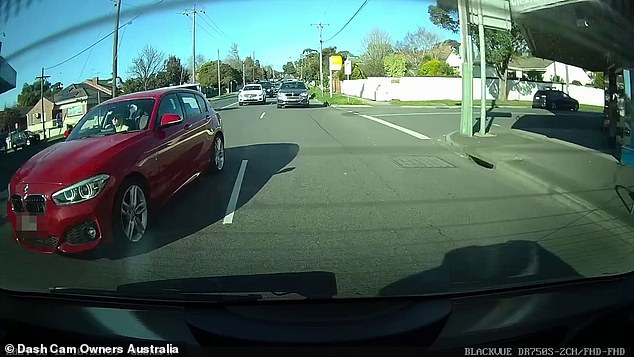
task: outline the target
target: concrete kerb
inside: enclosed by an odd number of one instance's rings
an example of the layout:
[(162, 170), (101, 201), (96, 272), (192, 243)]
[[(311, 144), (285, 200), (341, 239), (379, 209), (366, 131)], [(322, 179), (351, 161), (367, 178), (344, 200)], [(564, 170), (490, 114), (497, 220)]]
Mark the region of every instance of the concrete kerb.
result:
[(455, 131), (445, 135), (445, 140), (455, 149), (454, 151), (461, 157), (469, 159), (478, 165), (484, 167), (488, 169), (495, 169), (496, 163), (485, 155), (483, 155), (467, 145), (456, 142), (452, 137), (455, 135), (460, 135), (459, 131)]

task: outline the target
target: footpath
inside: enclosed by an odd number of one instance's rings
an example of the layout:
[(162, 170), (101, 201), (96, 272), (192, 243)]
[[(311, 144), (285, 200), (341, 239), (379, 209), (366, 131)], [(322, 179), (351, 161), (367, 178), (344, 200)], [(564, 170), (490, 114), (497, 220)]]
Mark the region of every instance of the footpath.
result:
[(457, 153), (469, 158), (478, 164), (488, 169), (501, 171), (517, 180), (518, 184), (533, 185), (539, 188), (554, 199), (581, 212), (587, 212), (587, 217), (626, 242), (634, 244), (634, 217), (632, 209), (634, 205), (634, 167), (623, 166), (612, 155), (582, 146), (508, 127), (492, 126), (490, 132), (485, 136), (466, 137), (457, 132), (446, 135), (445, 139)]

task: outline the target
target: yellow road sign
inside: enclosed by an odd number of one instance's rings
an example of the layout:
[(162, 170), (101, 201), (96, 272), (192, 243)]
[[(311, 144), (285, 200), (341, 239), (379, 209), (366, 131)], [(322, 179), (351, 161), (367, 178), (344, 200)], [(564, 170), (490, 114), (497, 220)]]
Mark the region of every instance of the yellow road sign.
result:
[(330, 56), (330, 70), (333, 71), (340, 70), (342, 67), (343, 59), (342, 61), (342, 56), (334, 55), (332, 56)]

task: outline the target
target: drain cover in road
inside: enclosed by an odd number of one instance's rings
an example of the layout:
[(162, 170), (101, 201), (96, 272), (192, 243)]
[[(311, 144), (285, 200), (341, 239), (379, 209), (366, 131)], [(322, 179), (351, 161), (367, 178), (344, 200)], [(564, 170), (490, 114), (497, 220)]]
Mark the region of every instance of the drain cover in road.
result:
[(433, 156), (399, 156), (392, 159), (400, 166), (404, 168), (451, 168), (456, 167), (449, 163), (437, 157)]

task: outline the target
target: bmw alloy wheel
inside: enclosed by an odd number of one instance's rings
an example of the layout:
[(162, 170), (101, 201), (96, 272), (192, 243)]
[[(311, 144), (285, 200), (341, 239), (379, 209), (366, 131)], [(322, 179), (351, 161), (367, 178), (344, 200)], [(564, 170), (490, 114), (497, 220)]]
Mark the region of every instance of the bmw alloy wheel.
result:
[(131, 184), (125, 191), (122, 198), (120, 211), (122, 228), (123, 233), (128, 240), (133, 243), (139, 242), (142, 238), (146, 230), (148, 221), (148, 206), (145, 194), (142, 188), (135, 184)]

